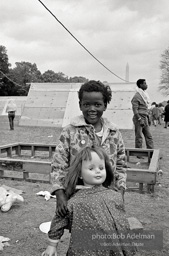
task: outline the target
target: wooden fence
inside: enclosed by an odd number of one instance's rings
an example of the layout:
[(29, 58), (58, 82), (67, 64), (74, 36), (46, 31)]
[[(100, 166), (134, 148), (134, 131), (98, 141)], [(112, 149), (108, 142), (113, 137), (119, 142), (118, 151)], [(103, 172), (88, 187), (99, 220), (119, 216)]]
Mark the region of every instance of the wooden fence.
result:
[[(7, 176), (8, 171), (12, 171), (13, 175), (12, 179), (18, 179), (15, 174), (18, 172), (22, 172), (23, 174), (21, 179), (28, 181), (32, 181), (28, 174), (37, 174), (35, 181), (50, 182), (51, 160), (56, 145), (37, 144), (21, 143), (15, 143), (2, 146), (0, 146), (0, 178), (11, 178)], [(153, 149), (138, 149), (126, 148), (126, 155), (128, 164), (127, 173), (127, 182), (139, 183), (139, 192), (143, 191), (143, 184), (146, 184), (147, 190), (153, 192), (154, 190), (154, 185), (156, 184), (157, 176), (157, 172), (159, 168), (159, 150)], [(41, 158), (41, 155), (39, 155), (39, 160), (35, 160), (38, 152), (42, 153), (47, 152), (47, 161), (43, 161)], [(48, 175), (48, 180), (39, 179), (39, 175)], [(28, 151), (27, 158), (29, 155), (30, 159), (23, 159), (23, 152)], [(144, 157), (143, 162), (138, 158)]]

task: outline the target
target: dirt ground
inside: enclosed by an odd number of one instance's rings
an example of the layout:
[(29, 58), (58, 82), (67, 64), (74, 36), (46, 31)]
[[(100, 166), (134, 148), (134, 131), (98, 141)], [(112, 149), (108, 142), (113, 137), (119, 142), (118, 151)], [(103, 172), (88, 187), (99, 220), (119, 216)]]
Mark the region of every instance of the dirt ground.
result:
[[(23, 190), (24, 203), (19, 202), (15, 203), (9, 211), (5, 213), (0, 211), (0, 236), (9, 237), (10, 239), (10, 247), (4, 247), (4, 251), (0, 251), (0, 255), (9, 256), (40, 256), (46, 246), (46, 235), (39, 230), (39, 225), (43, 222), (50, 221), (53, 215), (56, 206), (54, 198), (47, 201), (43, 197), (35, 195), (38, 191), (50, 190), (50, 184), (40, 183), (34, 182), (36, 183), (4, 179), (0, 179), (0, 185), (5, 185)], [(142, 224), (145, 230), (163, 230), (163, 248), (159, 251), (140, 251), (140, 255), (145, 256), (169, 256), (169, 170), (169, 129), (164, 129), (163, 125), (155, 127), (151, 127), (156, 149), (160, 149), (160, 154), (161, 158), (160, 163), (160, 167), (163, 171), (163, 177), (155, 187), (155, 194), (149, 194), (145, 193), (141, 194), (135, 191), (126, 192), (125, 197), (127, 217), (136, 217)], [(7, 120), (3, 119), (0, 119), (0, 145), (9, 144), (15, 142), (32, 142), (51, 144), (56, 143), (61, 129), (51, 128), (19, 127), (17, 117), (15, 120), (15, 130), (10, 132)], [(125, 143), (126, 147), (134, 147), (134, 130), (121, 130)], [(69, 235), (66, 231), (58, 247), (58, 256), (65, 256), (69, 240)]]

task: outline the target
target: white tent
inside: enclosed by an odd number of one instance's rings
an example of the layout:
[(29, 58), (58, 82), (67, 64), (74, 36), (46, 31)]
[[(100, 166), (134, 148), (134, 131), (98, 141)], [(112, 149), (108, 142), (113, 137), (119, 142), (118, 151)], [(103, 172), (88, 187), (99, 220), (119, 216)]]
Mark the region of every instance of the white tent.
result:
[[(29, 92), (27, 99), (24, 106), (20, 120), (19, 125), (24, 126), (31, 126), (62, 127), (69, 124), (71, 118), (80, 114), (81, 114), (79, 107), (78, 96), (78, 91), (82, 83), (76, 83), (72, 84), (68, 83), (32, 83)], [(112, 99), (106, 110), (103, 115), (114, 123), (121, 129), (133, 129), (132, 117), (133, 115), (131, 105), (131, 99), (135, 92), (135, 83), (116, 83), (114, 84), (109, 84), (112, 90)]]

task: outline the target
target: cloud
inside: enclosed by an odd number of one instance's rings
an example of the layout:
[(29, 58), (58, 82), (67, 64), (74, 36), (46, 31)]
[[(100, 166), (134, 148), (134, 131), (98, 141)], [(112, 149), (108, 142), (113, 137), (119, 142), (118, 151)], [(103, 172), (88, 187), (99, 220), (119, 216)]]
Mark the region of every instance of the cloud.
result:
[[(125, 77), (125, 71), (126, 63), (129, 62), (130, 72), (130, 78), (133, 82), (139, 77), (146, 77), (150, 83), (157, 87), (160, 80), (160, 72), (159, 67), (161, 54), (168, 46), (169, 22), (169, 18), (168, 14), (169, 4), (168, 0), (155, 0), (151, 1), (143, 0), (97, 0), (43, 0), (44, 4), (49, 8), (61, 23), (96, 57), (105, 65), (118, 75)], [(1, 0), (0, 19), (1, 27), (0, 34), (1, 44), (5, 46), (8, 54), (9, 60), (13, 65), (17, 62), (22, 61), (28, 61), (32, 63), (36, 63), (41, 72), (51, 69), (57, 72), (61, 71), (69, 76), (80, 75), (95, 79), (110, 81), (121, 82), (105, 69), (87, 53), (51, 14), (42, 6), (38, 0), (31, 0), (27, 1), (19, 0), (15, 1), (11, 0)]]

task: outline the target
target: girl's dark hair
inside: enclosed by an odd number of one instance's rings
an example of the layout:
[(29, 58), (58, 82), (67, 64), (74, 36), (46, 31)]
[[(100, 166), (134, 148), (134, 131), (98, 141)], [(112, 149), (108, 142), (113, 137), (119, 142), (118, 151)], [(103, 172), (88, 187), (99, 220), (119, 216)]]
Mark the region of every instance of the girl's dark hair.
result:
[(65, 193), (68, 198), (69, 198), (74, 194), (76, 187), (76, 186), (79, 182), (79, 178), (81, 174), (82, 162), (83, 161), (92, 159), (91, 152), (95, 152), (100, 158), (100, 159), (104, 159), (105, 163), (106, 174), (106, 178), (103, 184), (101, 184), (105, 187), (109, 187), (112, 182), (114, 178), (112, 165), (111, 164), (108, 156), (104, 150), (100, 147), (86, 147), (80, 151), (76, 156), (71, 164), (71, 165), (67, 170), (68, 172), (65, 178), (65, 183), (64, 185), (65, 189)]
[(102, 93), (105, 105), (107, 108), (107, 103), (110, 103), (112, 97), (112, 93), (111, 89), (109, 85), (105, 85), (99, 81), (91, 80), (87, 82), (82, 85), (81, 86), (78, 93), (79, 99), (81, 101), (83, 97), (83, 93), (84, 91), (87, 92), (100, 92)]

